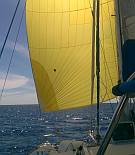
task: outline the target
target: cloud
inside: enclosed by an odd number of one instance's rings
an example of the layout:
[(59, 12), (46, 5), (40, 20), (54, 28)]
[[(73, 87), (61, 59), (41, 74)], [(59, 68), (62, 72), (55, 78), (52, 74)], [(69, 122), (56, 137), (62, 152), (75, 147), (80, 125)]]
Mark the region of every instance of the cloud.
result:
[(28, 48), (19, 43), (17, 43), (16, 46), (16, 51), (17, 51), (23, 54), (28, 57), (29, 57), (29, 52)]
[(0, 102), (1, 105), (17, 105), (32, 104), (38, 104), (37, 96), (35, 92), (33, 93), (24, 93), (20, 94), (22, 93), (18, 94), (16, 94), (12, 95), (14, 94), (10, 95), (6, 94), (3, 96), (1, 101)]
[[(8, 79), (7, 79), (4, 91), (2, 95), (2, 98), (0, 100), (0, 104), (3, 105), (10, 105), (27, 104), (37, 104), (38, 102), (36, 93), (34, 85), (31, 81), (33, 79), (30, 79), (24, 76), (15, 74), (9, 74)], [(2, 89), (4, 81), (4, 73), (0, 73), (2, 74), (2, 78), (0, 80), (0, 90)]]
[[(5, 90), (13, 89), (22, 87), (26, 85), (29, 81), (29, 78), (28, 78), (24, 76), (13, 74), (9, 74), (8, 77), (7, 82), (6, 80)], [(0, 88), (2, 89), (5, 79), (3, 76), (0, 80)]]
[[(29, 57), (29, 51), (27, 45), (26, 46), (22, 45), (25, 43), (22, 44), (17, 42), (16, 45), (15, 50), (20, 53), (27, 57)], [(15, 44), (16, 43), (12, 41), (8, 41), (6, 45), (6, 47), (12, 50), (13, 50), (13, 48)]]

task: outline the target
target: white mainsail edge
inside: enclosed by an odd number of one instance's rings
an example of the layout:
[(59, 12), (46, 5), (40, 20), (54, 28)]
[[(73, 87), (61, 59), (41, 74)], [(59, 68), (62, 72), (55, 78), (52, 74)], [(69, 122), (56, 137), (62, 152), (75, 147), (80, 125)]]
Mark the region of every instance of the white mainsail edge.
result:
[(126, 0), (122, 1), (124, 0), (119, 0), (121, 11), (123, 17), (125, 18), (133, 16), (135, 16), (135, 10), (134, 12), (135, 6), (135, 0)]
[(119, 0), (120, 6), (121, 19), (122, 25), (122, 29), (123, 39), (125, 40), (130, 39), (134, 39), (135, 37), (135, 30), (134, 32), (135, 28), (135, 0), (124, 0), (124, 3), (123, 0)]
[(118, 63), (119, 77), (119, 81), (123, 81), (122, 76), (122, 59), (121, 50), (123, 42), (128, 39), (134, 39), (135, 37), (135, 31), (134, 33), (135, 27), (135, 0), (115, 0), (115, 4), (116, 18), (116, 23), (117, 39), (116, 37), (117, 41), (117, 45), (118, 59)]
[(118, 59), (117, 57), (118, 61), (118, 74), (119, 72), (118, 76), (120, 76), (118, 78), (119, 82), (123, 81), (122, 76), (122, 57), (121, 53), (122, 45), (122, 41), (121, 26), (121, 19), (120, 21), (121, 15), (119, 11), (119, 1), (117, 0), (115, 0), (115, 14), (116, 20), (115, 18), (116, 22), (116, 35), (117, 33), (116, 41), (117, 49), (117, 53)]

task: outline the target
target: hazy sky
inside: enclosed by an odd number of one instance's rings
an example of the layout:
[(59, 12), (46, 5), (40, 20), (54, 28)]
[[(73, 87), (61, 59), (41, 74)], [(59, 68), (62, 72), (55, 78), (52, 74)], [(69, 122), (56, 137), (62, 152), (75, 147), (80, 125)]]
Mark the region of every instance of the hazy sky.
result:
[[(25, 24), (25, 12), (23, 15), (23, 19), (17, 42), (15, 51), (10, 69), (4, 92), (1, 101), (0, 99), (0, 104), (33, 104), (37, 103), (37, 101), (34, 84), (32, 74), (29, 58), (29, 54), (27, 46), (27, 42)], [(4, 81), (11, 56), (17, 35), (17, 30), (18, 32), (20, 22), (24, 7), (24, 4), (25, 0), (21, 0), (21, 3), (17, 12), (17, 14), (13, 25), (3, 54), (1, 59), (0, 60), (0, 94), (4, 83)], [(1, 18), (0, 27), (0, 49), (1, 49), (12, 18), (17, 4), (18, 0), (0, 0), (0, 20)]]

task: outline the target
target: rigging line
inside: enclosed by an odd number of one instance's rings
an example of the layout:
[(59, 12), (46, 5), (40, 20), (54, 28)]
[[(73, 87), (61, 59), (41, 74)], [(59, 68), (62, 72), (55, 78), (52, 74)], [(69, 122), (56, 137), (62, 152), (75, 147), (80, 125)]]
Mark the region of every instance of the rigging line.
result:
[(111, 81), (112, 86), (113, 85), (113, 81), (111, 75), (108, 65), (105, 54), (105, 48), (104, 50), (101, 42), (101, 39), (100, 41), (101, 48), (102, 50), (100, 51), (104, 51), (101, 53), (103, 53), (104, 61), (105, 62), (104, 65), (104, 67), (106, 63), (106, 67)]
[[(103, 25), (101, 26), (103, 34), (102, 32), (102, 45), (104, 49), (105, 36), (104, 38), (104, 27), (103, 22), (100, 23)], [(106, 77), (107, 73), (107, 70), (105, 65), (104, 63), (105, 76), (105, 82), (106, 82), (105, 86), (107, 86), (107, 75)], [(101, 7), (101, 20), (103, 21), (103, 7)], [(105, 94), (108, 94), (107, 93), (107, 89), (104, 90), (106, 90)], [(102, 101), (103, 103), (103, 98)], [(101, 81), (103, 81), (102, 79)], [(107, 95), (105, 95), (105, 96), (106, 96)]]
[[(111, 103), (111, 107), (114, 112), (114, 109)], [(104, 38), (103, 41), (104, 42)], [(107, 4), (108, 4), (108, 3), (107, 2)], [(103, 44), (104, 44), (105, 43), (103, 43)], [(102, 48), (102, 45), (101, 46)], [(103, 49), (104, 49), (104, 48), (103, 47)]]
[[(103, 34), (102, 44), (103, 45), (101, 45), (104, 50), (104, 33), (103, 22), (102, 23), (102, 29), (103, 33), (102, 36)], [(107, 84), (107, 80), (105, 80), (106, 82), (106, 84), (102, 83), (106, 89), (106, 92), (105, 96), (104, 97), (107, 95), (109, 99), (109, 96), (107, 88), (106, 88)], [(101, 6), (101, 14), (102, 22), (103, 20), (103, 8)], [(109, 102), (111, 106), (112, 111), (114, 112), (114, 109), (111, 103), (112, 102)], [(104, 66), (105, 70), (105, 76), (107, 74), (107, 70), (105, 65), (104, 63), (105, 68)], [(105, 99), (102, 99), (102, 103), (103, 101)], [(104, 77), (107, 78), (107, 76)], [(103, 81), (102, 79), (101, 81)], [(107, 4), (108, 6), (108, 3)], [(101, 41), (101, 40), (100, 39), (100, 41)], [(105, 57), (105, 56), (104, 55), (104, 57)]]
[(20, 1), (21, 0), (18, 0), (18, 3), (17, 3), (15, 11), (10, 24), (7, 34), (5, 38), (4, 43), (1, 50), (0, 55), (0, 60), (1, 58), (5, 47), (9, 34), (11, 29), (16, 15), (18, 7), (19, 7)]
[[(108, 73), (110, 77), (112, 85), (113, 85), (113, 81), (111, 76), (109, 70), (106, 60), (106, 59), (104, 54), (104, 36), (102, 41), (100, 40), (102, 50), (103, 51), (103, 55), (105, 60), (106, 68), (107, 66)], [(101, 42), (102, 42), (103, 42), (102, 44)], [(108, 6), (108, 3), (107, 4)], [(101, 9), (101, 11), (102, 11), (102, 10)], [(103, 29), (103, 26), (102, 27)], [(106, 82), (107, 82), (107, 81), (106, 80)]]
[(25, 4), (24, 7), (21, 18), (18, 30), (15, 42), (11, 56), (9, 64), (6, 75), (3, 86), (1, 91), (0, 98), (0, 103), (2, 98), (2, 97), (6, 84), (8, 76), (12, 62), (15, 51), (16, 45), (18, 39), (21, 26), (22, 22), (25, 9)]
[[(104, 36), (103, 38), (103, 42), (102, 40), (103, 44), (103, 46), (101, 43), (101, 48), (104, 49)], [(112, 38), (113, 46), (113, 52), (114, 50), (115, 51), (114, 47), (114, 43)], [(105, 54), (104, 56), (104, 51), (103, 49), (103, 53), (105, 61), (106, 61)], [(110, 23), (111, 31), (111, 36), (112, 34), (112, 28)], [(113, 84), (111, 77), (110, 75), (111, 83)], [(108, 4), (110, 1), (106, 4), (108, 5)], [(106, 64), (107, 66), (107, 61)], [(108, 19), (110, 20), (110, 18)], [(102, 31), (104, 32), (104, 30)], [(110, 12), (109, 13), (110, 15)], [(110, 21), (110, 22), (111, 22), (112, 21)], [(105, 33), (103, 33), (103, 34), (104, 34)], [(100, 39), (100, 41), (101, 41), (101, 40)], [(115, 53), (116, 52), (114, 52), (114, 53)], [(115, 63), (116, 65), (116, 62)]]
[[(107, 83), (110, 78), (111, 84), (113, 87), (113, 80), (111, 76), (110, 72), (106, 59), (105, 55), (103, 50), (104, 50), (102, 46), (103, 46), (101, 43), (101, 47), (102, 49), (105, 62), (104, 65), (105, 70), (106, 74), (110, 77), (108, 77), (109, 79), (105, 81), (105, 84), (102, 79), (101, 82), (102, 80), (101, 84), (106, 88), (107, 92), (108, 95), (109, 88), (108, 90), (107, 88)], [(107, 77), (108, 76), (104, 77), (107, 78)], [(108, 73), (107, 74), (107, 72), (108, 72)], [(114, 108), (113, 107), (113, 109), (114, 109)]]

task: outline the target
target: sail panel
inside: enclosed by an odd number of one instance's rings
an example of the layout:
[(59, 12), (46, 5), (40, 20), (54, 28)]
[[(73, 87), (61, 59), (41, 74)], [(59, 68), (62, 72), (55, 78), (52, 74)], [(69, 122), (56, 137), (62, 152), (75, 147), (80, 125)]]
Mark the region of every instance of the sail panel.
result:
[[(30, 53), (30, 56), (35, 83), (39, 102), (43, 111), (52, 111), (73, 108), (90, 105), (90, 98), (91, 74), (92, 36), (92, 1), (86, 0), (35, 0), (27, 0), (26, 11), (26, 22), (28, 37), (28, 41)], [(111, 92), (112, 86), (117, 84), (118, 77), (117, 64), (117, 60), (115, 28), (114, 5), (114, 1), (106, 0), (101, 0), (101, 7), (100, 12), (101, 16), (100, 21), (100, 59), (101, 69), (100, 73), (101, 79), (101, 96), (100, 101), (102, 102), (107, 100), (113, 97)], [(96, 104), (96, 79), (95, 81), (94, 94), (93, 99)]]

